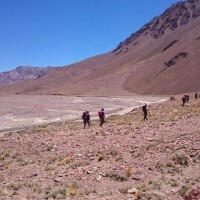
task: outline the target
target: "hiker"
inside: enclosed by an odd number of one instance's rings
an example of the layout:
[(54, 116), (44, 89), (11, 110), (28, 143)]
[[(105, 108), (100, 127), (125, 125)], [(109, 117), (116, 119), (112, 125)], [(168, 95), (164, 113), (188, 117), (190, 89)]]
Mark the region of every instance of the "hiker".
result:
[(199, 98), (198, 97), (198, 93), (196, 91), (195, 95), (195, 99)]
[(102, 108), (101, 111), (98, 112), (99, 117), (100, 121), (100, 126), (102, 126), (105, 121), (105, 115), (104, 108)]
[(188, 104), (189, 102), (189, 95), (185, 95), (186, 101)]
[(170, 99), (171, 101), (175, 101), (176, 100), (175, 97), (171, 96)]
[(89, 128), (90, 126), (90, 117), (89, 110), (87, 110), (84, 112), (83, 113), (82, 117), (84, 125), (84, 130), (86, 126), (87, 123)]
[(144, 120), (147, 120), (147, 104), (144, 104), (142, 107), (142, 108), (144, 115)]
[(183, 105), (181, 106), (184, 106), (186, 102), (186, 97), (185, 94), (182, 98)]

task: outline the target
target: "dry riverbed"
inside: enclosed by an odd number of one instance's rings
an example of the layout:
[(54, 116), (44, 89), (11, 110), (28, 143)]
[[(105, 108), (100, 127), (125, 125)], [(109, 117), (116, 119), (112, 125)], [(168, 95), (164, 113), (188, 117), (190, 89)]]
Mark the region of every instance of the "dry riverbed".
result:
[(26, 127), (48, 123), (55, 122), (70, 120), (80, 120), (81, 118), (82, 112), (89, 108), (92, 119), (97, 119), (97, 113), (101, 108), (105, 108), (107, 117), (114, 114), (124, 114), (131, 111), (134, 107), (141, 106), (144, 102), (148, 104), (161, 101), (165, 101), (167, 99), (166, 97), (152, 96), (141, 96), (127, 97), (121, 96), (117, 97), (106, 97), (84, 96), (52, 96), (33, 95), (35, 96), (27, 95), (16, 95), (12, 96), (0, 96), (0, 130), (1, 132), (9, 130), (18, 129), (22, 129)]

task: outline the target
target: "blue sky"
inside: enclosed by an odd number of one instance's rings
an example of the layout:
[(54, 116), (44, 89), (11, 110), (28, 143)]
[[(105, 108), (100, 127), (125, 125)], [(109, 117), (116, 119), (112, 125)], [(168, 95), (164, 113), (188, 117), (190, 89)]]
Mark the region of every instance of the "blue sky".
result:
[(0, 0), (0, 72), (10, 70), (20, 66), (38, 66), (42, 67), (49, 66), (61, 66), (71, 64), (89, 57), (105, 53), (115, 48), (118, 44), (140, 28), (154, 17), (159, 15), (166, 9), (174, 3), (180, 0)]

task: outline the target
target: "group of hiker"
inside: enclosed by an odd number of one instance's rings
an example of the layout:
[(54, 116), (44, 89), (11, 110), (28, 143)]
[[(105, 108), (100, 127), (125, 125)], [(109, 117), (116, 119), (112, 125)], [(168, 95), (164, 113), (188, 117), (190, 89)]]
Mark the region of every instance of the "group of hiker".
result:
[[(86, 124), (88, 124), (88, 127), (90, 127), (90, 117), (89, 110), (85, 110), (87, 111), (83, 112), (82, 117), (84, 125), (84, 130), (86, 128)], [(102, 108), (101, 111), (98, 112), (98, 114), (100, 121), (100, 126), (102, 126), (104, 124), (105, 120), (105, 115), (104, 108)]]
[[(187, 94), (183, 96), (182, 99), (182, 104), (183, 102), (182, 106), (183, 106), (187, 103), (189, 103), (189, 98), (191, 97)], [(200, 97), (200, 93), (199, 95), (196, 91), (195, 95), (195, 99), (199, 99), (197, 98)]]
[[(82, 117), (84, 125), (84, 130), (86, 126), (87, 123), (89, 128), (90, 126), (90, 117), (89, 110), (84, 111)], [(98, 114), (100, 121), (100, 126), (102, 126), (104, 124), (105, 120), (105, 115), (104, 108), (102, 108), (101, 111), (98, 112)], [(142, 109), (144, 116), (143, 120), (147, 120), (147, 114), (148, 116), (147, 108), (147, 104), (143, 104)], [(185, 94), (182, 98), (182, 102), (183, 102), (182, 106), (183, 106), (187, 103), (189, 103), (190, 96), (187, 94)], [(196, 91), (195, 95), (195, 99), (198, 99), (196, 98), (200, 97), (200, 93), (199, 95)], [(176, 99), (174, 97), (170, 97), (170, 100), (173, 101)]]

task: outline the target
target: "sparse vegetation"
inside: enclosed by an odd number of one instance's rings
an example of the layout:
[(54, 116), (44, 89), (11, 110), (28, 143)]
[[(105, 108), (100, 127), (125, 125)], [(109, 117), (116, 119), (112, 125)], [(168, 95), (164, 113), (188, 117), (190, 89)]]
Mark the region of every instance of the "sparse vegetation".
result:
[(105, 160), (106, 156), (102, 154), (99, 154), (98, 156), (98, 160), (99, 162), (103, 160)]
[(116, 149), (112, 149), (110, 153), (113, 157), (115, 157), (119, 154), (118, 153)]
[(178, 187), (178, 182), (176, 180), (172, 179), (169, 181), (169, 183), (171, 186), (172, 187)]
[(173, 158), (174, 162), (183, 166), (188, 166), (188, 164), (189, 160), (187, 156), (183, 154), (175, 154), (175, 156)]
[(111, 173), (106, 173), (105, 177), (108, 177), (112, 179), (113, 180), (121, 182), (129, 180), (127, 179), (128, 178), (124, 176), (119, 174), (120, 173), (114, 172), (109, 172)]
[(125, 173), (127, 177), (130, 177), (132, 175), (133, 171), (131, 167), (129, 167), (125, 169)]
[(75, 182), (71, 184), (68, 188), (68, 194), (69, 196), (73, 196), (77, 195), (78, 191), (78, 188), (76, 183)]
[(75, 162), (70, 165), (70, 167), (74, 169), (80, 167), (86, 166), (90, 165), (90, 161), (84, 160), (86, 161), (81, 161)]
[(90, 189), (83, 189), (85, 190), (81, 190), (79, 193), (79, 197), (80, 195), (81, 197), (86, 195), (87, 196), (88, 195), (97, 193), (96, 189), (88, 190)]
[(148, 183), (151, 188), (151, 189), (155, 189), (160, 190), (161, 188), (161, 183), (156, 181), (149, 181)]
[(148, 189), (147, 185), (144, 183), (142, 183), (138, 185), (137, 189), (143, 192), (146, 192)]
[[(141, 110), (139, 108), (134, 109), (134, 114), (130, 113), (123, 116), (117, 116), (103, 127), (99, 129), (99, 123), (95, 121), (90, 129), (83, 130), (82, 124), (77, 123), (75, 127), (66, 123), (60, 123), (58, 127), (51, 126), (44, 129), (45, 133), (35, 131), (32, 129), (28, 131), (28, 135), (24, 132), (13, 134), (8, 138), (7, 136), (2, 138), (0, 148), (0, 181), (2, 184), (0, 187), (0, 199), (17, 198), (22, 194), (26, 193), (29, 198), (36, 199), (90, 199), (94, 197), (94, 199), (112, 198), (121, 199), (131, 198), (135, 199), (158, 200), (162, 200), (166, 198), (165, 191), (174, 191), (168, 194), (172, 200), (174, 196), (181, 198), (190, 187), (199, 183), (200, 179), (195, 169), (199, 165), (200, 155), (198, 151), (198, 141), (195, 139), (199, 137), (198, 123), (200, 107), (197, 101), (194, 107), (192, 103), (182, 109), (178, 102), (178, 97), (176, 101), (169, 101), (164, 103), (165, 106), (159, 104), (150, 106), (152, 115), (148, 122), (143, 122), (140, 114)], [(188, 127), (187, 117), (190, 110), (193, 113), (189, 116), (195, 116), (193, 123), (194, 127)], [(126, 122), (125, 124), (118, 126), (118, 120)], [(192, 173), (193, 168), (197, 176)], [(136, 189), (137, 192), (132, 192), (131, 190)], [(132, 120), (131, 124), (126, 123)], [(71, 182), (76, 180), (76, 184)]]
[(51, 198), (56, 199), (65, 199), (66, 197), (67, 192), (66, 188), (60, 188), (56, 189), (52, 191), (46, 190), (46, 198), (47, 200)]
[(183, 197), (188, 190), (189, 190), (189, 186), (185, 185), (183, 186), (182, 187), (182, 188), (178, 190), (179, 195)]
[(4, 159), (10, 155), (9, 151), (6, 150), (0, 153), (0, 161), (2, 160), (6, 160)]
[(129, 189), (132, 187), (125, 187), (127, 188), (123, 188), (119, 189), (119, 192), (123, 194), (127, 194)]
[(178, 42), (178, 40), (175, 40), (173, 41), (162, 50), (162, 52), (166, 51), (168, 49), (174, 45), (174, 44)]
[(66, 157), (58, 161), (58, 166), (62, 166), (70, 163), (71, 162), (71, 158), (70, 157)]

